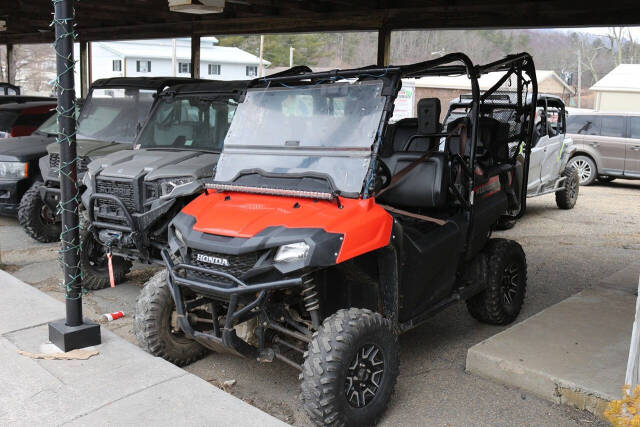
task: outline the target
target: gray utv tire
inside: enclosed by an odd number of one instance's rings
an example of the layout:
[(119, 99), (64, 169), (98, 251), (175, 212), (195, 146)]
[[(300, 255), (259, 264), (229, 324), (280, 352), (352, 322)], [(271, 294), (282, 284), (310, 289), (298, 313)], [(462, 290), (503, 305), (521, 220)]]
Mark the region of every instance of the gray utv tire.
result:
[(566, 177), (564, 183), (564, 189), (556, 192), (555, 195), (557, 207), (561, 209), (572, 209), (576, 204), (578, 198), (580, 185), (580, 180), (578, 172), (575, 168), (568, 167), (563, 171), (562, 176)]
[(319, 330), (315, 333), (306, 353), (301, 378), (302, 398), (304, 407), (310, 418), (317, 425), (374, 425), (384, 412), (396, 382), (399, 366), (399, 347), (397, 334), (393, 330), (392, 323), (381, 315), (365, 309), (350, 308), (340, 310), (325, 320)]
[(467, 308), (472, 317), (484, 323), (496, 325), (506, 325), (514, 321), (520, 313), (526, 295), (527, 269), (526, 258), (522, 247), (515, 241), (503, 239), (491, 239), (484, 250), (484, 254), (488, 257), (488, 276), (485, 290), (471, 298), (467, 302)]
[[(96, 240), (93, 234), (90, 230), (86, 219), (81, 212), (80, 243), (81, 241), (82, 249), (80, 256), (80, 261), (83, 287), (88, 290), (99, 290), (110, 286), (108, 263), (103, 246), (100, 242)], [(132, 266), (132, 262), (120, 256), (113, 256), (112, 261), (114, 280), (116, 285), (122, 282), (127, 274), (131, 271)]]
[(586, 186), (590, 185), (595, 181), (598, 176), (597, 167), (594, 160), (587, 156), (579, 155), (572, 158), (569, 162), (568, 167), (576, 168), (578, 171), (580, 179), (580, 185)]
[(514, 218), (509, 216), (501, 216), (498, 220), (495, 225), (495, 229), (498, 230), (507, 230), (511, 229), (516, 225), (517, 221), (518, 220)]
[(21, 199), (18, 211), (18, 219), (20, 224), (23, 228), (27, 235), (40, 242), (45, 243), (55, 242), (60, 240), (61, 228), (61, 223), (56, 220), (56, 213), (49, 210), (41, 199), (39, 190), (43, 183), (41, 182), (35, 182), (25, 193)]
[(210, 351), (197, 342), (173, 332), (171, 328), (171, 319), (175, 306), (166, 278), (167, 270), (162, 270), (154, 275), (145, 285), (137, 299), (133, 322), (133, 327), (136, 338), (140, 346), (148, 352), (155, 356), (160, 357), (178, 366), (183, 366), (194, 362), (205, 356)]

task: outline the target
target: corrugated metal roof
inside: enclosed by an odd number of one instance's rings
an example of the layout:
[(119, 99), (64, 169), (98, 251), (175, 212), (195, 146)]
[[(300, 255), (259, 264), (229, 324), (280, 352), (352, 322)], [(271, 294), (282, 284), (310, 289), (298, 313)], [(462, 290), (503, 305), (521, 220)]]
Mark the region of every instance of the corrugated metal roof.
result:
[[(171, 59), (172, 53), (171, 42), (167, 43), (167, 40), (160, 40), (155, 43), (151, 41), (131, 41), (101, 42), (95, 43), (121, 57), (145, 59)], [(259, 65), (259, 57), (235, 47), (209, 46), (201, 45), (200, 58), (202, 63)], [(177, 43), (176, 50), (176, 56), (178, 60), (190, 60), (191, 54), (190, 45), (183, 43)], [(269, 61), (263, 60), (265, 66), (271, 65)]]
[[(431, 88), (453, 89), (470, 90), (470, 82), (468, 76), (462, 76), (424, 77), (416, 80), (416, 87)], [(569, 93), (574, 94), (575, 90), (563, 81), (554, 71), (548, 70), (536, 70), (536, 74), (539, 86), (545, 80), (551, 78), (555, 79), (564, 86)], [(504, 72), (495, 72), (483, 75), (479, 78), (478, 82), (481, 90), (487, 90), (497, 83), (500, 78), (504, 76)], [(517, 89), (514, 86), (513, 90)]]
[(640, 92), (640, 64), (620, 64), (590, 88), (593, 91), (605, 91), (628, 92)]

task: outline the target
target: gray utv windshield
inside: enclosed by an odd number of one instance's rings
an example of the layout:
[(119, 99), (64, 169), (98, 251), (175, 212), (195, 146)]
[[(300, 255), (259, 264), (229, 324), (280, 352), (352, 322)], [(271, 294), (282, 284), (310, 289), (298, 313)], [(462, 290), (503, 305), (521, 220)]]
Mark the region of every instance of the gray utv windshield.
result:
[(156, 91), (152, 90), (115, 88), (93, 89), (85, 102), (80, 112), (79, 123), (77, 132), (79, 139), (91, 139), (109, 142), (132, 143), (146, 119), (153, 104)]
[(222, 150), (224, 139), (234, 116), (237, 103), (234, 99), (228, 99), (212, 100), (200, 95), (192, 95), (188, 96), (172, 96), (162, 97), (137, 141), (141, 148), (148, 148), (213, 151), (218, 152)]
[(236, 177), (248, 173), (255, 173), (273, 176), (289, 177), (322, 176), (331, 182), (332, 189), (343, 193), (360, 194), (370, 164), (372, 147), (379, 129), (385, 102), (382, 92), (383, 83), (377, 80), (368, 82), (321, 84), (312, 86), (267, 88), (249, 90), (244, 101), (239, 105), (225, 141), (223, 152), (218, 164), (215, 178), (216, 182), (233, 182)]

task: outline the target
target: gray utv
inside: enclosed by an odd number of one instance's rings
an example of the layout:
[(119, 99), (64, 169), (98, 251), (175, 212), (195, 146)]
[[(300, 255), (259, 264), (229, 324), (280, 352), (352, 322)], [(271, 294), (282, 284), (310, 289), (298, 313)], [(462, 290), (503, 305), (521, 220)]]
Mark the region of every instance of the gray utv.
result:
[[(155, 77), (151, 78), (137, 77), (135, 78), (114, 78), (97, 80), (92, 84), (90, 92), (79, 112), (77, 134), (77, 165), (78, 179), (81, 183), (88, 164), (92, 160), (117, 151), (130, 150), (136, 135), (144, 124), (159, 93), (168, 86), (181, 82), (189, 81), (191, 79)], [(35, 182), (23, 197), (18, 210), (18, 219), (26, 233), (31, 237), (41, 242), (52, 242), (60, 240), (61, 221), (58, 209), (60, 198), (60, 187), (59, 168), (60, 164), (59, 145), (56, 141), (47, 146), (47, 155), (38, 160), (43, 182)], [(84, 189), (80, 185), (80, 193)]]
[[(86, 188), (82, 201), (87, 210), (88, 225), (81, 230), (83, 286), (87, 289), (101, 289), (110, 284), (107, 254), (111, 257), (114, 285), (122, 280), (129, 271), (133, 261), (148, 263), (162, 263), (160, 252), (167, 244), (167, 228), (169, 223), (182, 208), (204, 190), (204, 182), (212, 178), (228, 130), (236, 108), (247, 88), (261, 80), (243, 81), (204, 81), (173, 86), (162, 93), (147, 122), (135, 142), (133, 151), (117, 152), (91, 163), (84, 180)], [(307, 66), (297, 66), (273, 76), (293, 75), (311, 71)]]
[(106, 253), (112, 254), (114, 283), (120, 282), (129, 271), (134, 260), (149, 263), (160, 259), (159, 251), (166, 245), (167, 225), (178, 211), (204, 189), (201, 180), (212, 177), (226, 134), (233, 117), (238, 100), (251, 81), (211, 81), (176, 85), (163, 92), (134, 145), (134, 149), (110, 154), (90, 164), (83, 181), (87, 189), (81, 198), (87, 213), (88, 225), (81, 230), (83, 286), (87, 289), (101, 289), (110, 284)]

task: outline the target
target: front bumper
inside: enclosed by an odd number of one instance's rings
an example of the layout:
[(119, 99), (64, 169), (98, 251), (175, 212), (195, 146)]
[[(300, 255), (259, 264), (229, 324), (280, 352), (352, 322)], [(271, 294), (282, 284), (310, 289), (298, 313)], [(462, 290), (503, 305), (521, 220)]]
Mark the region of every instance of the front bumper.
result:
[(18, 210), (21, 198), (31, 185), (31, 181), (25, 178), (18, 180), (0, 180), (0, 214), (12, 216), (16, 215)]
[[(167, 279), (176, 307), (178, 325), (185, 335), (200, 342), (204, 345), (215, 350), (225, 350), (237, 355), (247, 357), (257, 357), (257, 349), (236, 336), (234, 324), (244, 322), (258, 316), (266, 299), (267, 291), (301, 286), (304, 281), (304, 277), (297, 277), (265, 282), (248, 284), (230, 274), (224, 272), (183, 263), (174, 264), (167, 250), (162, 250), (161, 254), (168, 271)], [(206, 304), (211, 308), (213, 329), (212, 333), (202, 332), (195, 330), (190, 323), (187, 315), (188, 310)], [(184, 277), (179, 271), (197, 272), (226, 279), (232, 283), (219, 282), (214, 280), (200, 280)], [(227, 312), (224, 318), (224, 325), (219, 324), (215, 301), (221, 300), (228, 301)], [(185, 301), (183, 294), (183, 287), (191, 290), (198, 296), (195, 300)], [(266, 318), (261, 320), (264, 327), (280, 330), (283, 329)], [(248, 298), (242, 308), (237, 308), (242, 297)], [(299, 334), (298, 338), (304, 341), (310, 340), (307, 336)]]
[[(171, 199), (159, 204), (146, 212), (141, 213), (129, 211), (122, 200), (115, 195), (103, 193), (93, 193), (87, 197), (85, 204), (94, 236), (97, 240), (105, 244), (110, 240), (114, 253), (132, 258), (136, 257), (159, 262), (159, 259), (151, 259), (149, 248), (154, 246), (149, 234), (149, 229), (174, 206), (175, 200)], [(106, 215), (96, 210), (96, 204), (98, 200), (108, 201), (114, 203), (118, 206), (118, 215)], [(137, 253), (131, 252), (132, 247)]]

